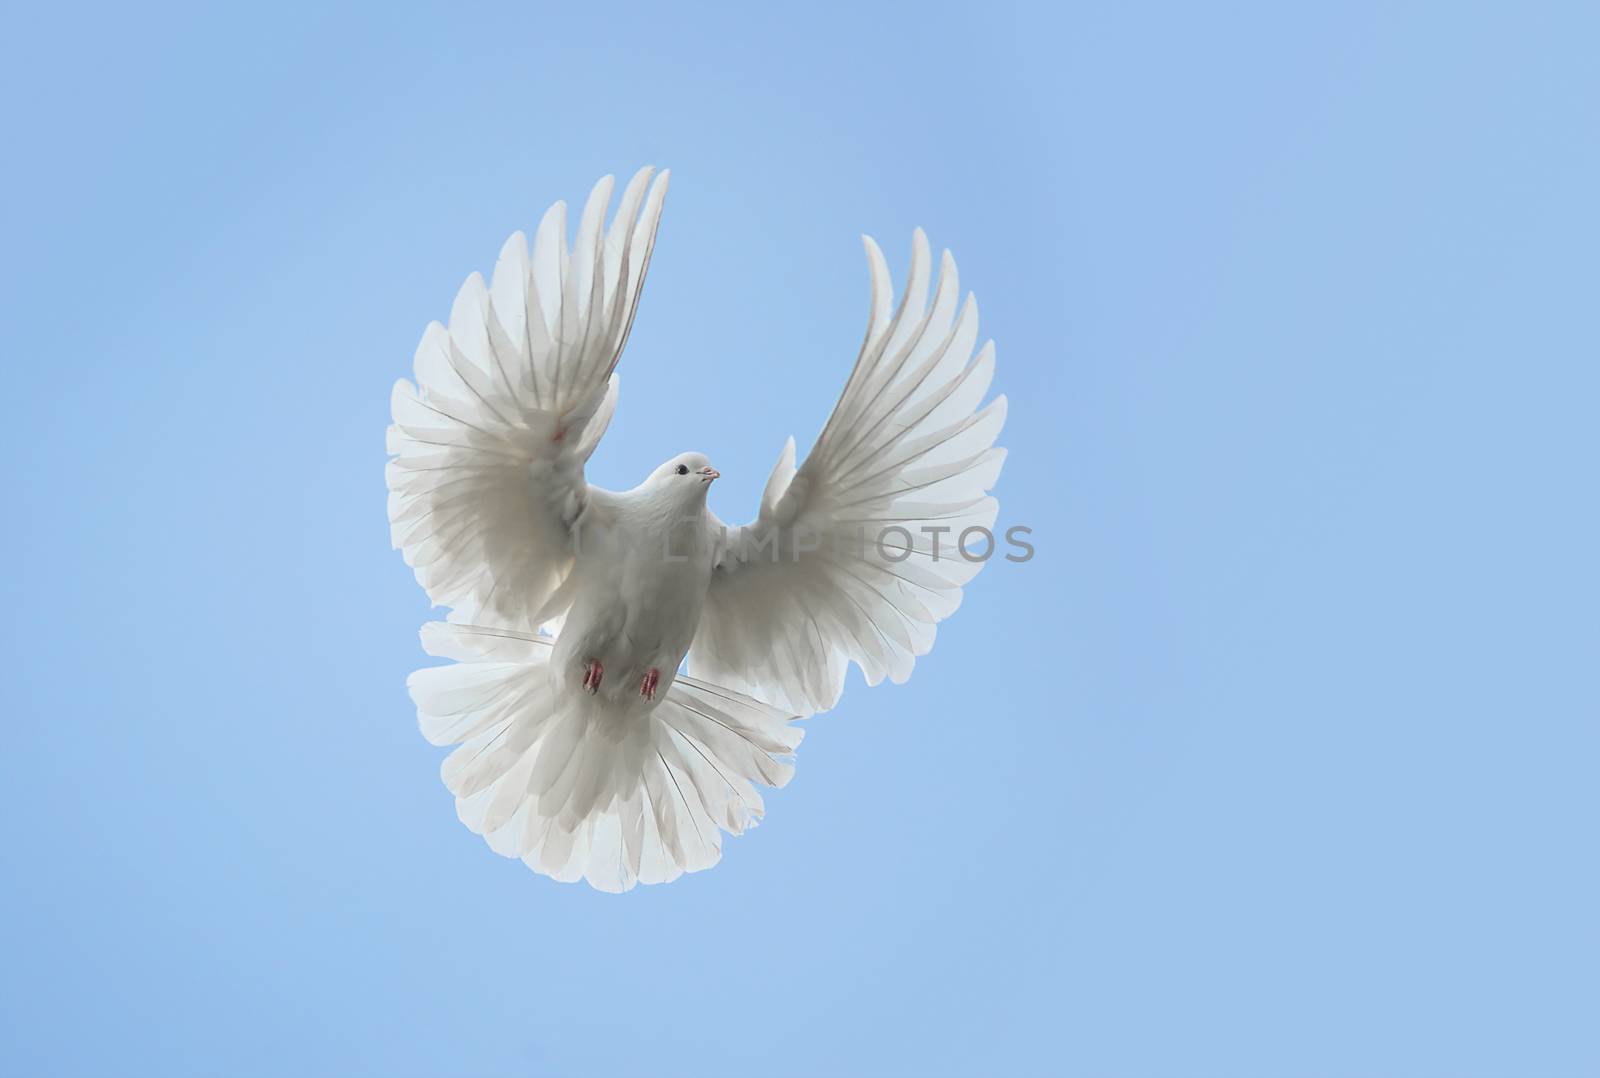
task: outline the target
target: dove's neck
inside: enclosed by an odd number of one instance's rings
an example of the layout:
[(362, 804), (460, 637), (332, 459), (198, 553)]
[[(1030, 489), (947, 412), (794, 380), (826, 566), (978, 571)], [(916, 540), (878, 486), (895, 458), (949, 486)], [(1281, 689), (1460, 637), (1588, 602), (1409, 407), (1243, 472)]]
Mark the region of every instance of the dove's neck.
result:
[(707, 508), (704, 496), (687, 499), (672, 491), (665, 492), (646, 489), (638, 492), (630, 507), (634, 527), (655, 534), (670, 532), (676, 535), (697, 536), (707, 530)]
[(677, 608), (693, 623), (698, 617), (698, 606), (708, 580), (712, 550), (704, 498), (662, 497), (656, 492), (641, 492), (641, 497), (629, 499), (617, 520), (619, 544), (613, 558), (621, 558), (604, 571), (621, 573), (620, 578), (652, 593), (667, 580), (681, 581), (689, 590), (670, 599), (657, 594), (651, 601), (654, 606)]

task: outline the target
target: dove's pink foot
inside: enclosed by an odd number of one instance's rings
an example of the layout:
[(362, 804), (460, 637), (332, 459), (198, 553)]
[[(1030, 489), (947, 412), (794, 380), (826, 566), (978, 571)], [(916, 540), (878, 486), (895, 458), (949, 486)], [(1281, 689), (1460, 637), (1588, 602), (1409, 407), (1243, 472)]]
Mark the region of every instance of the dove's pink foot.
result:
[(599, 659), (589, 659), (585, 665), (585, 676), (582, 684), (584, 689), (593, 694), (597, 692), (600, 686), (603, 675), (603, 667)]
[(659, 669), (655, 667), (650, 667), (643, 677), (641, 684), (641, 696), (648, 700), (653, 700), (659, 683), (660, 675)]

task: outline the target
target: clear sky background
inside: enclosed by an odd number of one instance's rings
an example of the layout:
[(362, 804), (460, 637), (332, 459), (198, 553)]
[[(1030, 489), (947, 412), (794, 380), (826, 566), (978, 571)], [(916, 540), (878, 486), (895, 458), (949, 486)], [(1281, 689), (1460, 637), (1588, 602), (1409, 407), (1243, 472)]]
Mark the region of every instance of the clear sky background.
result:
[[(12, 8), (1, 90), (6, 392), (6, 736), (0, 758), (0, 1071), (7, 1074), (1573, 1076), (1600, 1074), (1599, 822), (1600, 680), (1597, 33), (1579, 5), (1183, 6), (666, 6), (350, 6)], [(553, 201), (649, 162), (674, 169), (659, 247), (623, 368), (623, 403), (590, 476), (625, 488), (674, 451), (702, 449), (724, 469), (711, 506), (728, 521), (748, 518), (785, 435), (814, 438), (853, 360), (868, 308), (860, 232), (878, 236), (901, 275), (914, 225), (954, 251), (998, 347), (997, 389), (1011, 398), (1001, 522), (1033, 527), (1037, 558), (987, 569), (905, 687), (851, 685), (835, 712), (810, 720), (796, 779), (713, 871), (617, 897), (536, 877), (459, 826), (404, 689), (427, 604), (388, 540), (382, 470), (388, 389), (462, 280)]]

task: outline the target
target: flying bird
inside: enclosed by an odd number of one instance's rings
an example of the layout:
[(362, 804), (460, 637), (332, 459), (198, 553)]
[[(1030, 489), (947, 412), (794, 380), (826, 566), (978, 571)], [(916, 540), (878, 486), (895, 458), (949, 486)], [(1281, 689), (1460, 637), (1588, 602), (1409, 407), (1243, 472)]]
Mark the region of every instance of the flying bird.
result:
[(414, 354), (414, 379), (394, 385), (386, 471), (392, 539), (434, 605), (452, 608), (447, 620), (422, 627), (423, 649), (454, 663), (417, 670), (407, 681), (425, 738), (437, 745), (458, 745), (441, 767), (461, 820), (497, 851), (552, 877), (614, 891), (673, 879), (719, 861), (723, 831), (739, 835), (765, 812), (757, 785), (784, 786), (802, 733), (795, 720), (833, 707), (853, 662), (869, 683), (904, 682), (982, 564), (953, 550), (955, 536), (994, 524), (1005, 397), (983, 404), (993, 373), (993, 343), (978, 349), (975, 300), (959, 301), (956, 264), (946, 251), (935, 275), (926, 237), (915, 232), (907, 287), (897, 306), (883, 253), (865, 236), (872, 300), (865, 339), (839, 399), (809, 454), (797, 467), (793, 437), (784, 446), (751, 522), (729, 528), (707, 508), (707, 493), (720, 471), (697, 451), (670, 456), (630, 491), (610, 491), (587, 483), (584, 467), (610, 423), (618, 397), (617, 363), (633, 325), (670, 175), (645, 167), (626, 186), (607, 224), (614, 179), (603, 178), (588, 197), (569, 248), (566, 207), (558, 202), (544, 215), (530, 247), (520, 231), (504, 244), (490, 282), (472, 273), (455, 298), (448, 325), (429, 324)]

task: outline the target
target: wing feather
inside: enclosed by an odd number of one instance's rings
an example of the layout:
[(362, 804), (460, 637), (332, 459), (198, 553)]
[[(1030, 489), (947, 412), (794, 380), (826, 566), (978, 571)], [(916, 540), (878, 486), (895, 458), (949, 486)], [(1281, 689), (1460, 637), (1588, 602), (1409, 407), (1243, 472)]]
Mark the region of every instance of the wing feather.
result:
[(560, 611), (549, 610), (571, 570), (573, 525), (589, 499), (583, 469), (614, 413), (617, 390), (615, 370), (636, 309), (659, 221), (669, 174), (645, 168), (632, 177), (608, 226), (605, 215), (615, 184), (610, 176), (599, 181), (585, 203), (571, 249), (566, 242), (566, 205), (558, 202), (541, 219), (530, 251), (524, 234), (514, 233), (502, 248), (489, 284), (476, 272), (467, 278), (452, 305), (448, 328), (435, 322), (425, 329), (413, 360), (415, 382), (401, 380), (392, 390), (387, 475), (392, 539), (432, 600), (474, 620), (529, 626)]

